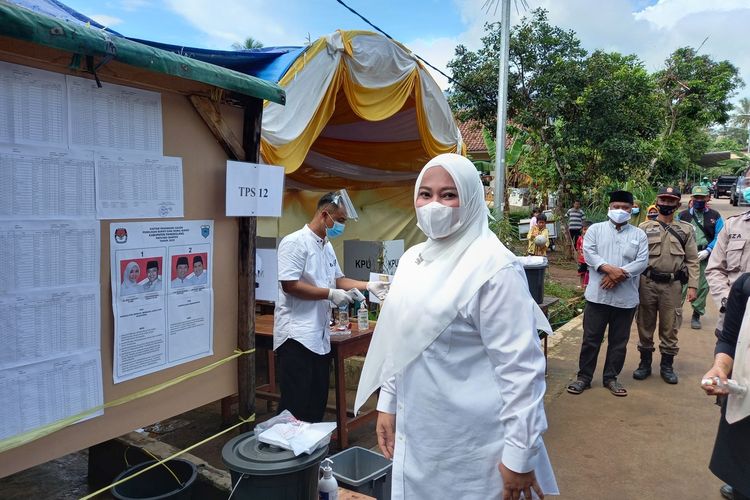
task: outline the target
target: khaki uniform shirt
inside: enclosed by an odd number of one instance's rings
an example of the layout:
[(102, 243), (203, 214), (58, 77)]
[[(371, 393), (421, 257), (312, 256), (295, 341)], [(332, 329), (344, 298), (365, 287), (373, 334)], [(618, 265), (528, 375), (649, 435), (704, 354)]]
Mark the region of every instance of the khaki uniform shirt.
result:
[(699, 272), (699, 264), (694, 230), (692, 225), (675, 219), (668, 225), (686, 242), (684, 247), (675, 235), (663, 228), (658, 221), (647, 221), (638, 226), (646, 233), (649, 249), (649, 268), (662, 273), (675, 273), (686, 264), (688, 270), (689, 278), (687, 286), (693, 288), (698, 288)]
[(731, 286), (738, 277), (743, 273), (750, 271), (750, 220), (750, 212), (727, 218), (724, 226), (718, 235), (715, 247), (711, 253), (706, 269), (705, 275), (708, 282), (711, 295), (717, 306), (721, 307), (721, 299), (728, 297)]

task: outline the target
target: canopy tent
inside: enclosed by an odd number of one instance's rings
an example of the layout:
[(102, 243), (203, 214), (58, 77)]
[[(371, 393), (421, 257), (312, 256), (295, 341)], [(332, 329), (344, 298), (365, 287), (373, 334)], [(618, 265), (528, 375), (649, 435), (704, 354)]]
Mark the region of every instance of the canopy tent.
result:
[(422, 166), (436, 154), (462, 151), (461, 137), (449, 107), (439, 87), (414, 55), (400, 44), (381, 35), (359, 31), (339, 31), (318, 40), (302, 52), (278, 81), (287, 94), (286, 107), (268, 103), (264, 111), (261, 152), (267, 162), (285, 166), (290, 186), (311, 189), (331, 189), (343, 187), (355, 190), (411, 184)]

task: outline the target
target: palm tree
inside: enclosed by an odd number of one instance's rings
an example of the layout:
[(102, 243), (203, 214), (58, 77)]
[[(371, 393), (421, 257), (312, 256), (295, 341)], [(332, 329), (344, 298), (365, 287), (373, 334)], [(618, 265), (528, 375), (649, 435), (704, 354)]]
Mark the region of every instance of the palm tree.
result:
[(731, 119), (733, 124), (739, 128), (745, 128), (748, 132), (748, 153), (750, 153), (750, 98), (744, 97), (740, 99), (739, 104), (735, 106), (735, 109)]
[(252, 37), (247, 37), (242, 43), (236, 42), (232, 44), (232, 50), (249, 50), (262, 48), (264, 46), (263, 43), (257, 40)]

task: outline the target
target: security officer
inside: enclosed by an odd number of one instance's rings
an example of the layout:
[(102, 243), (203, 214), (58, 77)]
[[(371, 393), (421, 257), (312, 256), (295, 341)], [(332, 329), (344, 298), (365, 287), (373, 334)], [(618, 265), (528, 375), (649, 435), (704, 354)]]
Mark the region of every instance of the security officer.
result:
[[(725, 223), (718, 211), (708, 208), (707, 203), (711, 196), (707, 188), (699, 185), (692, 188), (691, 207), (681, 212), (678, 217), (681, 221), (690, 223), (694, 228), (700, 266), (699, 271), (699, 282), (696, 300), (692, 304), (693, 312), (690, 325), (694, 329), (701, 329), (700, 317), (705, 314), (705, 307), (709, 289), (705, 274), (708, 258), (716, 243), (716, 237)], [(686, 287), (683, 287), (683, 302), (686, 294)]]
[[(727, 299), (731, 286), (741, 274), (750, 271), (750, 222), (750, 211), (727, 218), (725, 225), (718, 234), (714, 248), (709, 258), (705, 273), (711, 296), (716, 304), (721, 309), (716, 329), (717, 334), (723, 329), (724, 305)], [(750, 195), (750, 188), (748, 188), (748, 195)]]
[(660, 372), (663, 379), (670, 384), (678, 384), (678, 378), (673, 369), (673, 360), (679, 349), (677, 345), (677, 328), (680, 322), (678, 317), (681, 313), (681, 284), (688, 284), (687, 299), (691, 303), (696, 300), (699, 268), (697, 250), (693, 228), (689, 223), (674, 220), (674, 215), (680, 204), (681, 194), (677, 188), (669, 186), (660, 189), (656, 200), (656, 204), (659, 214), (656, 220), (642, 223), (639, 227), (646, 233), (649, 249), (649, 266), (641, 276), (639, 289), (640, 301), (637, 317), (637, 324), (639, 335), (638, 349), (641, 357), (639, 366), (632, 375), (637, 380), (642, 380), (651, 375), (652, 354), (654, 350), (653, 336), (658, 316), (661, 359)]

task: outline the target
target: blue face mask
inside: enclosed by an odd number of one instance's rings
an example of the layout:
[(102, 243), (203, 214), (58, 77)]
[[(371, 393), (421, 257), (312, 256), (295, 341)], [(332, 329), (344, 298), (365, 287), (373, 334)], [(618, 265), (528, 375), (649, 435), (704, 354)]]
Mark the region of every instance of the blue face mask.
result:
[(745, 200), (746, 201), (750, 201), (750, 186), (743, 188), (742, 193), (743, 197)]
[(706, 204), (705, 200), (693, 200), (693, 205), (692, 203), (693, 208), (697, 210), (701, 210), (705, 209)]
[(640, 208), (638, 207), (633, 207), (631, 210), (631, 214), (634, 215), (638, 214), (640, 212)]
[(333, 223), (333, 228), (326, 227), (326, 236), (330, 239), (335, 238), (343, 234), (345, 228), (345, 224), (334, 220), (329, 216)]

